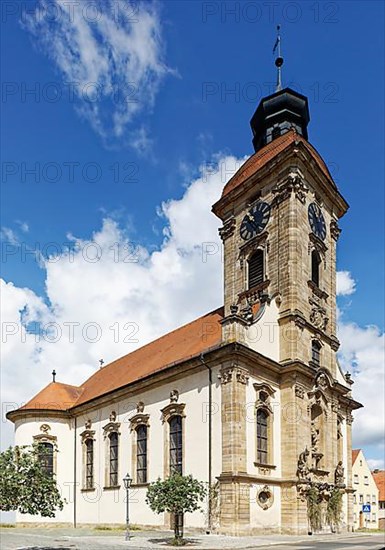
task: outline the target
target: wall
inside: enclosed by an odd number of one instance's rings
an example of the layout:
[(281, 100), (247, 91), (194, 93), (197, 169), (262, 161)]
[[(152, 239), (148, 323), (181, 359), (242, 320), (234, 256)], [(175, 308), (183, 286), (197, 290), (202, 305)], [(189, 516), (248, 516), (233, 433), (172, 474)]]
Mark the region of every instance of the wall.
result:
[[(378, 498), (378, 489), (362, 451), (360, 451), (353, 465), (352, 469), (354, 496), (353, 514), (354, 528), (356, 530), (362, 527), (370, 529), (379, 529), (378, 517), (379, 513)], [(371, 507), (371, 514), (362, 514), (362, 504), (366, 504), (368, 500), (368, 495)]]

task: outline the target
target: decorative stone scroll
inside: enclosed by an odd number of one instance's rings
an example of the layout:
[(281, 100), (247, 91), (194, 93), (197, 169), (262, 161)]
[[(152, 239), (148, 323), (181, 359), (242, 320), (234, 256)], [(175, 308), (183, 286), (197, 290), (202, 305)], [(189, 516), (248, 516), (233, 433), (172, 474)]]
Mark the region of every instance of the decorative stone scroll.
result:
[(180, 416), (185, 417), (184, 408), (185, 410), (185, 404), (181, 403), (171, 403), (165, 407), (161, 410), (162, 418), (162, 422), (163, 424), (171, 419), (172, 416)]
[(218, 376), (222, 384), (226, 384), (232, 381), (235, 375), (235, 380), (239, 383), (246, 385), (248, 384), (249, 377), (248, 372), (244, 369), (238, 366), (232, 365), (232, 366), (221, 369), (220, 373)]
[(329, 319), (326, 315), (326, 310), (320, 306), (314, 305), (311, 311), (310, 316), (310, 321), (312, 325), (316, 328), (321, 330), (324, 331), (326, 330)]
[(225, 221), (222, 228), (219, 229), (219, 234), (222, 241), (224, 241), (234, 234), (235, 230), (236, 222), (235, 217), (231, 217), (231, 218)]
[(287, 177), (287, 179), (280, 183), (276, 184), (272, 191), (275, 196), (273, 203), (275, 205), (277, 205), (283, 201), (290, 197), (293, 192), (298, 200), (303, 204), (304, 204), (306, 200), (306, 196), (309, 190), (309, 188), (304, 181), (303, 177), (299, 170), (292, 170)]
[(338, 225), (337, 221), (333, 220), (330, 223), (330, 233), (333, 239), (336, 241), (338, 240), (341, 232), (341, 230)]
[(144, 425), (148, 427), (149, 425), (149, 414), (138, 413), (129, 419), (130, 425), (130, 430), (131, 432), (135, 430), (140, 425)]

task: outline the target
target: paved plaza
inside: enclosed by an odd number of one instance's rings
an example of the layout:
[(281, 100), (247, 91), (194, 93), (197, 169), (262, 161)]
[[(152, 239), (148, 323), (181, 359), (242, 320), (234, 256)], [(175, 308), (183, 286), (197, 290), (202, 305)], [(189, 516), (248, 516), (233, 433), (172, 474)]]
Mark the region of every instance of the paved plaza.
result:
[[(137, 531), (133, 532), (129, 541), (125, 541), (124, 531), (101, 531), (89, 529), (41, 528), (4, 528), (0, 530), (1, 550), (90, 550), (124, 548), (136, 550), (175, 548), (171, 545), (172, 533), (156, 531), (152, 532)], [(315, 548), (322, 550), (361, 550), (365, 548), (379, 550), (385, 548), (385, 533), (368, 534), (364, 533), (345, 535), (293, 536), (274, 535), (253, 537), (230, 537), (218, 535), (186, 535), (187, 544), (184, 548), (194, 550), (198, 549), (207, 550), (268, 548), (300, 550)]]

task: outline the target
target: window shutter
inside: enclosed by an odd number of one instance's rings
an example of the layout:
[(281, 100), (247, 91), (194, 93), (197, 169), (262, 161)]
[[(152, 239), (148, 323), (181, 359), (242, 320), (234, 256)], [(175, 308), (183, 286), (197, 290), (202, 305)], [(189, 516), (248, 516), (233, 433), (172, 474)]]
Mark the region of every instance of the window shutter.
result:
[(248, 265), (248, 285), (249, 289), (263, 282), (264, 278), (264, 259), (262, 250), (258, 250), (253, 253), (249, 260)]

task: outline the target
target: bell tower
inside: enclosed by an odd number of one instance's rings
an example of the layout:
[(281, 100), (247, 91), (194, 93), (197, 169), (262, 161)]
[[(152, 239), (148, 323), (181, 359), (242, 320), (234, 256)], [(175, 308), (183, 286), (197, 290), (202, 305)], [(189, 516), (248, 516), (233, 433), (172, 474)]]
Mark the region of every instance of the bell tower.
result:
[[(225, 318), (223, 322), (223, 340), (228, 341), (240, 341), (282, 363), (287, 364), (298, 361), (307, 365), (327, 367), (335, 376), (337, 365), (335, 355), (339, 345), (336, 335), (336, 245), (340, 232), (337, 220), (346, 213), (348, 205), (340, 193), (323, 159), (309, 142), (307, 129), (310, 118), (307, 98), (286, 87), (261, 100), (250, 122), (255, 152), (226, 184), (220, 199), (213, 207), (213, 212), (224, 222), (220, 232), (224, 245), (224, 292)], [(280, 56), (279, 67), (278, 88), (283, 60)]]
[[(253, 389), (268, 388), (276, 406), (275, 410), (267, 406), (268, 392), (258, 393), (254, 408), (264, 407), (265, 425), (256, 414), (255, 433), (239, 414), (223, 415), (222, 437), (224, 443), (222, 480), (233, 495), (233, 503), (241, 499), (235, 480), (244, 483), (242, 511), (246, 510), (247, 522), (251, 517), (250, 496), (253, 490), (252, 483), (264, 483), (270, 495), (269, 476), (273, 477), (280, 494), (281, 532), (307, 533), (309, 524), (307, 501), (310, 487), (318, 493), (320, 505), (324, 510), (332, 493), (342, 499), (346, 529), (352, 526), (351, 431), (352, 411), (361, 407), (351, 396), (351, 379), (340, 370), (336, 355), (339, 345), (336, 333), (336, 247), (340, 232), (338, 221), (349, 209), (321, 156), (308, 140), (309, 111), (307, 97), (281, 85), (282, 58), (278, 33), (277, 88), (274, 93), (262, 99), (251, 119), (252, 140), (255, 151), (224, 187), (221, 198), (213, 205), (213, 211), (222, 221), (220, 232), (224, 249), (224, 317), (222, 321), (222, 339), (225, 344), (236, 343), (249, 359), (240, 365), (248, 373), (232, 380), (222, 375), (222, 408), (234, 412), (254, 399), (251, 390), (244, 389), (249, 377)], [(223, 524), (237, 530), (236, 510), (231, 503), (223, 513)], [(258, 452), (254, 464), (250, 459), (255, 435)], [(234, 464), (228, 465), (228, 457), (235, 457)]]

